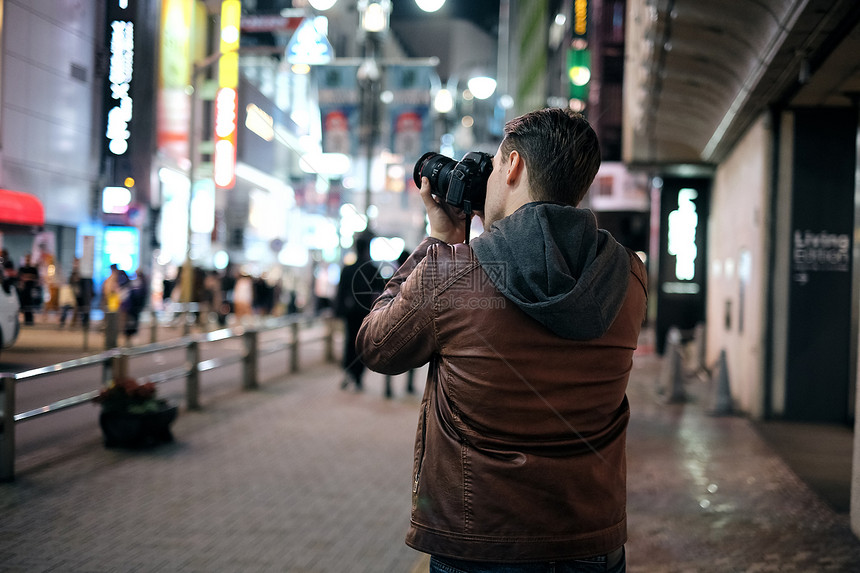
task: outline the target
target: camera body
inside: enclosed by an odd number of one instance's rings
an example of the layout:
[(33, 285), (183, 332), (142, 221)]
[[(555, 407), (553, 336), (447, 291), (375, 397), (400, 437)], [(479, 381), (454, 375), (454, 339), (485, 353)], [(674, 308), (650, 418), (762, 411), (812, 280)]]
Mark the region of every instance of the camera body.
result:
[(444, 199), (446, 203), (469, 214), (476, 210), (483, 210), (486, 198), (487, 182), (493, 168), (492, 163), (493, 156), (482, 152), (469, 152), (458, 162), (446, 156), (433, 152), (427, 152), (416, 163), (413, 173), (414, 182), (420, 187), (422, 176), (429, 179), (432, 194)]

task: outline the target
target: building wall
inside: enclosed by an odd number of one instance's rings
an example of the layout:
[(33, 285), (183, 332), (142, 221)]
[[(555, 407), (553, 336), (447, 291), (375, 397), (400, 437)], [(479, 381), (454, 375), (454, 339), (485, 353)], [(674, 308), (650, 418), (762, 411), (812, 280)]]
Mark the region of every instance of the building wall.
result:
[(34, 194), (44, 203), (46, 223), (72, 226), (89, 219), (91, 193), (97, 170), (93, 158), (93, 140), (96, 130), (93, 109), (93, 86), (96, 79), (96, 42), (97, 2), (73, 2), (69, 0), (4, 0), (2, 76), (3, 95), (0, 116), (2, 151), (2, 170), (0, 186)]
[(763, 416), (763, 368), (764, 360), (763, 335), (767, 309), (766, 286), (769, 251), (768, 243), (771, 135), (767, 120), (762, 116), (751, 128), (716, 172), (710, 208), (707, 299), (706, 362), (709, 366), (717, 363), (721, 351), (725, 349), (732, 396), (738, 408), (756, 417)]
[[(784, 330), (774, 330), (773, 338), (785, 338), (784, 396), (773, 404), (773, 411), (789, 420), (825, 423), (846, 423), (852, 418), (853, 376), (856, 360), (852, 355), (852, 238), (855, 232), (857, 113), (852, 108), (793, 108), (783, 115), (792, 115), (792, 127), (787, 143), (793, 147), (793, 161), (779, 165), (780, 177), (790, 178), (791, 210), (787, 232), (774, 237), (775, 252), (789, 253), (787, 274), (775, 274), (775, 281), (786, 284), (787, 294), (784, 306), (775, 306), (774, 313), (784, 312), (788, 322)], [(847, 341), (841, 344), (833, 344), (839, 340)]]

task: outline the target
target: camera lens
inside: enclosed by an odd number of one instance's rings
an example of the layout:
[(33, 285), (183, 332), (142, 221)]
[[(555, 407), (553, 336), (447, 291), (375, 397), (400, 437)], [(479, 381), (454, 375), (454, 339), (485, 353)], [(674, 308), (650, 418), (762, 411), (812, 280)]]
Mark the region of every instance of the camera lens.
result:
[(451, 173), (457, 162), (449, 157), (433, 152), (427, 152), (416, 163), (413, 173), (413, 178), (417, 186), (421, 187), (421, 177), (427, 177), (430, 183), (431, 193), (443, 198), (446, 196), (451, 177)]

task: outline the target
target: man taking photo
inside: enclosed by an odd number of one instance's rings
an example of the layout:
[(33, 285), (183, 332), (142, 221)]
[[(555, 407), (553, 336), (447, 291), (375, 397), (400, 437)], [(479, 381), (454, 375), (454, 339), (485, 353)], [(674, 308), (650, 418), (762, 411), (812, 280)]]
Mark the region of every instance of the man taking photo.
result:
[(430, 363), (416, 438), (411, 523), (406, 540), (410, 546), (431, 555), (430, 572), (462, 572), (625, 571), (626, 479), (625, 444), (629, 410), (625, 393), (640, 329), (646, 314), (647, 274), (639, 258), (597, 227), (593, 213), (577, 208), (599, 168), (600, 153), (596, 135), (583, 116), (564, 109), (543, 109), (509, 121), (486, 183), (486, 201), (480, 216), (486, 231), (466, 245), (466, 217), (433, 196), (429, 179), (422, 178), (420, 191), (430, 219), (430, 233), (391, 279), (359, 331), (357, 346), (363, 361), (373, 370), (392, 375)]

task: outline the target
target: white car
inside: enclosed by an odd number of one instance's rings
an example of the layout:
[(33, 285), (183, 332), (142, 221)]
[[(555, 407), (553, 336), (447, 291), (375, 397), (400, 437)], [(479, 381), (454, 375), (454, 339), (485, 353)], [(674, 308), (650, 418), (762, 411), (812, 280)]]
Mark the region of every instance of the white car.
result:
[(9, 282), (4, 281), (0, 289), (0, 349), (12, 346), (18, 337), (19, 329), (19, 302), (17, 293), (15, 287)]

